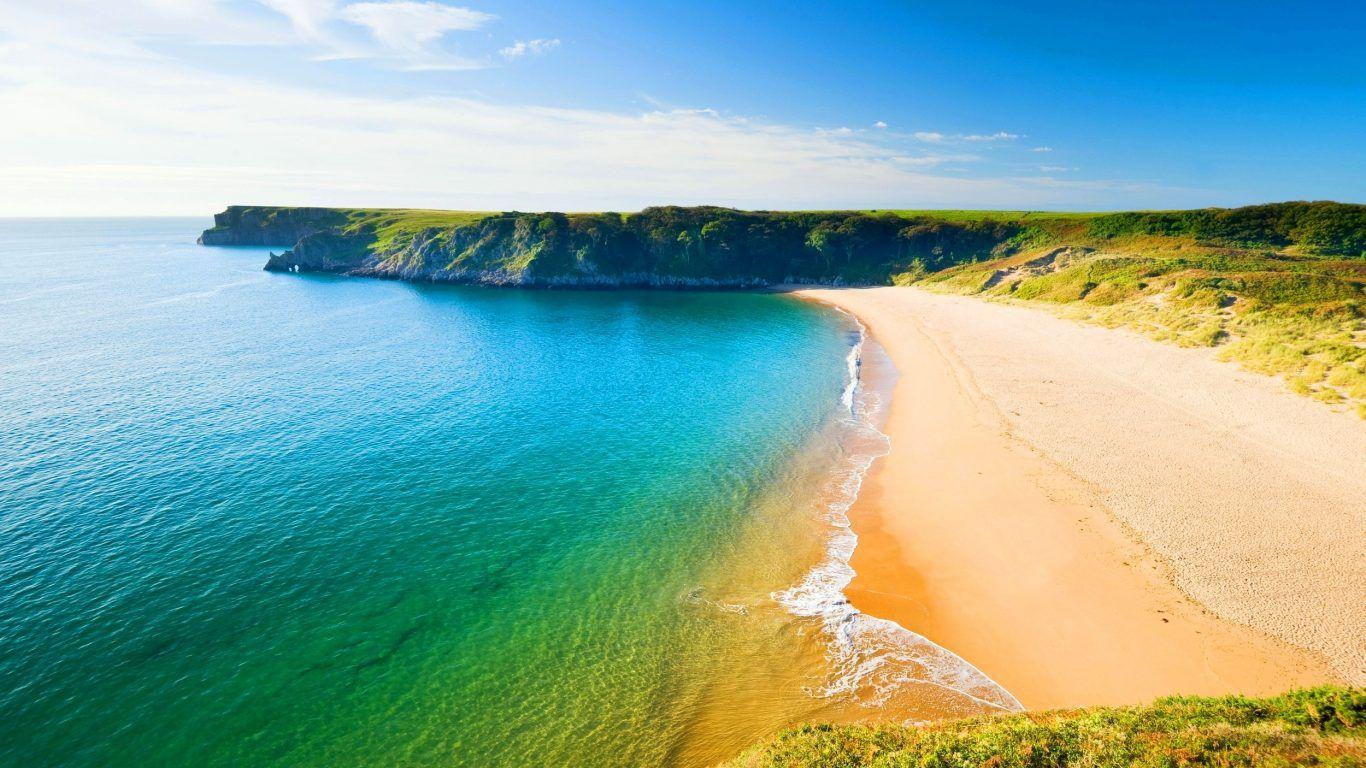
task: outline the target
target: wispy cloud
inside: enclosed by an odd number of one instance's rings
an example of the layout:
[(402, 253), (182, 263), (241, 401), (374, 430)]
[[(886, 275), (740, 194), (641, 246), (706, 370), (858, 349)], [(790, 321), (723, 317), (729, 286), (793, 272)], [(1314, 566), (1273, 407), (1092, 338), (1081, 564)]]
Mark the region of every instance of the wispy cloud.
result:
[(1019, 139), (1022, 135), (1001, 131), (989, 134), (946, 134), (941, 132), (927, 131), (919, 131), (912, 134), (915, 139), (924, 143), (943, 144), (963, 142), (978, 143), (1007, 142)]
[(1054, 148), (1047, 146), (1037, 146), (1030, 149), (1031, 152), (1040, 153), (1045, 153), (1052, 152)]
[(282, 45), (297, 42), (297, 36), (284, 24), (275, 24), (252, 15), (235, 12), (218, 0), (185, 0), (178, 2), (163, 0), (130, 0), (114, 3), (97, 0), (2, 0), (0, 4), (0, 41), (10, 50), (19, 47), (36, 51), (68, 51), (88, 56), (107, 56), (137, 58), (156, 58), (156, 46), (166, 42), (212, 45)]
[(303, 39), (309, 41), (317, 41), (326, 39), (326, 26), (336, 18), (337, 4), (336, 0), (258, 0), (265, 6), (283, 15), (287, 18), (298, 35)]
[(948, 161), (972, 162), (973, 156), (914, 156), (866, 138), (718, 114), (708, 110), (661, 110), (633, 113), (494, 104), (473, 99), (358, 97), (213, 76), (157, 76), (154, 68), (126, 64), (118, 79), (130, 86), (111, 90), (104, 83), (42, 81), (0, 93), (0, 110), (11, 117), (0, 124), (0, 209), (12, 215), (64, 213), (203, 213), (230, 202), (514, 209), (627, 210), (665, 202), (768, 208), (845, 207), (946, 207), (1095, 205), (1097, 182), (1081, 187), (1045, 178), (969, 178), (931, 173)]
[(1021, 135), (1003, 131), (999, 131), (991, 134), (971, 134), (962, 136), (961, 139), (968, 142), (986, 142), (1013, 141), (1021, 138)]
[(892, 157), (892, 161), (902, 165), (916, 167), (935, 167), (950, 163), (975, 163), (983, 160), (980, 156), (968, 154), (953, 154), (949, 155), (929, 155), (909, 156), (901, 155)]
[(451, 31), (475, 31), (497, 17), (484, 12), (433, 2), (414, 2), (410, 0), (392, 0), (388, 2), (361, 2), (348, 5), (340, 9), (340, 17), (346, 21), (366, 28), (377, 42), (394, 55), (404, 60), (406, 67), (414, 69), (462, 69), (480, 66), (477, 61), (437, 49), (433, 45)]
[(504, 59), (512, 60), (526, 56), (539, 56), (559, 46), (561, 41), (557, 39), (535, 39), (527, 41), (517, 41), (511, 45), (500, 49), (499, 53)]
[(372, 47), (361, 52), (381, 65), (417, 65), (452, 54), (440, 44), (446, 34), (487, 28), (489, 14), (432, 3), (272, 0), (244, 17), (241, 0), (132, 0), (117, 9), (92, 0), (2, 1), (11, 4), (0, 16), (0, 175), (0, 208), (6, 215), (203, 213), (233, 202), (511, 209), (629, 210), (657, 203), (709, 203), (761, 208), (900, 207), (1028, 207), (1174, 204), (1180, 199), (1152, 185), (1007, 174), (987, 158), (951, 148), (962, 136), (938, 133), (907, 134), (873, 128), (822, 129), (706, 109), (650, 108), (634, 111), (556, 108), (455, 97), (415, 96), (406, 90), (338, 90), (243, 75), (231, 67), (189, 66), (157, 42), (173, 36), (180, 51), (197, 43), (296, 46), (302, 59), (361, 40)]
[(489, 66), (488, 60), (456, 53), (448, 37), (454, 33), (479, 31), (496, 18), (491, 13), (432, 1), (400, 0), (175, 0), (123, 0), (115, 4), (104, 0), (0, 0), (0, 37), (12, 46), (42, 46), (47, 50), (63, 49), (89, 55), (128, 57), (165, 57), (169, 46), (224, 45), (294, 49), (312, 60), (371, 59), (390, 67), (417, 69), (432, 68), (462, 69)]

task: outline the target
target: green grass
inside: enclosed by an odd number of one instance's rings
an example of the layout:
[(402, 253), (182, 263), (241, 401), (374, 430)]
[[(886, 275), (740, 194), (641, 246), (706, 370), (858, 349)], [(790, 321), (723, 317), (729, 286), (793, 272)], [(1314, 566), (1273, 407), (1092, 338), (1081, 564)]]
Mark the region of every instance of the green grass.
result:
[(318, 208), (283, 206), (231, 206), (216, 218), (216, 225), (210, 232), (253, 227), (269, 228), (283, 222), (310, 223), (316, 229), (367, 239), (366, 247), (383, 252), (392, 252), (406, 247), (419, 232), (435, 229), (447, 230), (474, 224), (491, 215), (487, 212), (373, 208)]
[(343, 209), (348, 221), (341, 231), (347, 234), (372, 233), (375, 239), (372, 248), (378, 252), (388, 253), (406, 247), (418, 233), (433, 229), (452, 229), (477, 223), (492, 214), (488, 212), (429, 210), (421, 209)]
[(1325, 687), (1265, 699), (1177, 697), (1161, 699), (1149, 706), (1066, 710), (975, 718), (925, 726), (854, 726), (810, 725), (787, 731), (769, 743), (755, 747), (725, 765), (730, 768), (1002, 768), (1056, 766), (1085, 766), (1092, 768), (1143, 766), (1366, 766), (1366, 693), (1360, 690)]

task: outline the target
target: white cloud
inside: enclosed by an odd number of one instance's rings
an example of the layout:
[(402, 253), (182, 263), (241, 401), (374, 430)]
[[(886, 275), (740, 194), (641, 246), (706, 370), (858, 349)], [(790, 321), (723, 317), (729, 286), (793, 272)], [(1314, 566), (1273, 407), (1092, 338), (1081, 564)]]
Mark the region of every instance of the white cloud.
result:
[[(136, 0), (116, 12), (99, 3), (55, 0), (0, 15), (0, 115), (0, 210), (6, 215), (207, 214), (233, 202), (538, 210), (630, 210), (659, 203), (707, 203), (759, 208), (1028, 207), (1172, 206), (1182, 200), (1152, 185), (993, 175), (974, 155), (911, 152), (914, 137), (890, 131), (826, 130), (699, 109), (600, 110), (492, 103), (487, 100), (295, 86), (276, 77), (255, 79), (231, 70), (187, 66), (154, 45), (164, 34), (192, 42), (280, 41), (344, 33), (347, 23), (325, 20), (323, 4), (289, 6), (294, 15), (264, 10), (247, 20), (225, 10), (241, 3), (190, 0), (206, 17), (162, 13)], [(436, 46), (443, 31), (481, 26), (488, 20), (464, 15), (418, 29), (387, 15), (397, 3), (356, 3), (351, 6), (389, 6), (365, 26), (409, 53), (399, 61), (423, 61), (445, 54)], [(977, 163), (972, 172), (943, 170), (948, 163)], [(73, 18), (64, 14), (78, 5), (91, 12)]]
[(392, 54), (404, 59), (407, 69), (463, 69), (481, 66), (480, 62), (437, 50), (435, 44), (449, 32), (477, 30), (496, 17), (484, 12), (433, 2), (415, 2), (411, 0), (392, 0), (385, 2), (359, 2), (342, 7), (339, 16), (345, 21), (367, 28), (373, 38)]
[(949, 163), (974, 163), (983, 160), (980, 156), (965, 154), (955, 154), (953, 155), (896, 156), (891, 159), (900, 165), (919, 167), (933, 167)]
[(1051, 152), (1054, 150), (1048, 146), (1038, 146), (1033, 148), (1029, 151), (1037, 153), (1044, 153)]
[(0, 0), (0, 39), (8, 46), (42, 46), (46, 51), (63, 50), (90, 56), (165, 57), (166, 46), (227, 45), (291, 48), (311, 59), (370, 59), (408, 69), (463, 69), (487, 66), (487, 62), (456, 55), (441, 44), (449, 32), (477, 30), (496, 17), (488, 13), (440, 3), (405, 0), (353, 2), (338, 0), (126, 0), (114, 4), (105, 0)]
[(872, 127), (879, 129), (886, 129), (889, 125), (884, 121), (879, 120), (874, 123)]
[(1038, 167), (1041, 172), (1049, 173), (1075, 171), (1079, 169), (1073, 167), (1058, 165), (1042, 165)]
[(990, 134), (946, 134), (941, 132), (919, 131), (912, 134), (915, 139), (922, 142), (936, 144), (947, 144), (964, 142), (979, 143), (989, 143), (1011, 141), (1021, 138), (1021, 135), (1002, 131)]
[(258, 0), (265, 6), (287, 17), (298, 35), (307, 40), (322, 40), (325, 36), (325, 27), (336, 17), (336, 0)]
[(508, 60), (516, 59), (526, 55), (539, 56), (559, 46), (560, 39), (535, 39), (528, 41), (517, 41), (512, 45), (502, 48), (499, 52), (502, 57)]
[(1049, 179), (948, 177), (925, 172), (943, 162), (974, 157), (913, 157), (863, 138), (721, 115), (705, 110), (661, 110), (631, 113), (494, 104), (465, 98), (408, 98), (347, 96), (222, 77), (161, 73), (155, 68), (132, 64), (119, 73), (120, 86), (47, 80), (0, 92), (0, 110), (10, 117), (0, 125), (0, 209), (9, 215), (96, 214), (207, 214), (230, 202), (537, 210), (631, 210), (656, 203), (719, 204), (761, 208), (1096, 206), (1098, 186), (1075, 186)]
[(960, 137), (962, 141), (975, 142), (985, 142), (1012, 141), (1022, 137), (1018, 134), (1015, 134), (1003, 131), (999, 131), (991, 134), (971, 134)]
[(159, 56), (156, 50), (162, 43), (225, 45), (276, 45), (290, 43), (297, 39), (283, 23), (274, 24), (247, 14), (238, 13), (219, 0), (129, 0), (113, 3), (102, 0), (0, 0), (0, 42), (12, 52), (21, 47), (33, 52), (66, 51), (79, 55), (151, 58)]

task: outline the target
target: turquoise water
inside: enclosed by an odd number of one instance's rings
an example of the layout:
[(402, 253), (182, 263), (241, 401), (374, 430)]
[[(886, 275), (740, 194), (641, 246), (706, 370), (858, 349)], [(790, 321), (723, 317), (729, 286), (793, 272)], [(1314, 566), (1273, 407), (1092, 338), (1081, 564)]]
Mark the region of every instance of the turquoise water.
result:
[(788, 298), (757, 294), (529, 292), (264, 273), (265, 250), (197, 247), (198, 220), (0, 221), (0, 765), (684, 765), (719, 759), (777, 727), (821, 713), (820, 620), (792, 616), (769, 596), (798, 582), (824, 555), (818, 478), (840, 458), (837, 422), (853, 328), (838, 314)]

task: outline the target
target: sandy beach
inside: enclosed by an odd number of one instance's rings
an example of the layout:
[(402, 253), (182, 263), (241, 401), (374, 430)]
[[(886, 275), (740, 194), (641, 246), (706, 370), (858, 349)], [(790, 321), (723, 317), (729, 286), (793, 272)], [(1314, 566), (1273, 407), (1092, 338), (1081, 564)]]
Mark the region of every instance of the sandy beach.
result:
[(894, 620), (963, 656), (1032, 708), (1138, 702), (1169, 694), (1268, 693), (1328, 681), (1366, 682), (1366, 422), (1283, 390), (1281, 383), (1214, 360), (1212, 352), (1167, 346), (1127, 332), (1079, 325), (1038, 310), (904, 288), (796, 290), (801, 297), (831, 303), (859, 316), (899, 371), (886, 427), (892, 451), (874, 465), (850, 517), (859, 539), (849, 597), (862, 611)]

